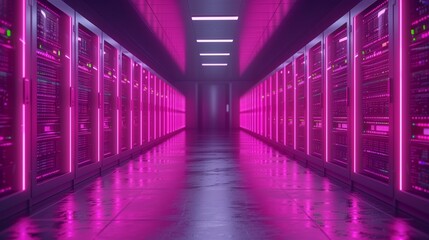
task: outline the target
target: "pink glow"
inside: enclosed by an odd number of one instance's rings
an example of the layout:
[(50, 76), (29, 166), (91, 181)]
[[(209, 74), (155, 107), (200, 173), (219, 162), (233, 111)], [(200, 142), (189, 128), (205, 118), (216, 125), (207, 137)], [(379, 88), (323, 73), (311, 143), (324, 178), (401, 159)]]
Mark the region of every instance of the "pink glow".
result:
[(246, 6), (244, 10), (244, 16), (241, 18), (243, 22), (243, 26), (240, 33), (239, 55), (240, 63), (240, 72), (242, 74), (271, 37), (289, 12), (293, 5), (291, 2), (287, 1), (276, 0), (269, 4), (264, 0), (246, 0)]
[[(294, 148), (296, 151), (297, 147), (297, 127), (296, 123), (297, 113), (297, 109), (296, 111), (297, 106), (296, 101), (297, 103), (296, 90), (296, 63), (293, 64), (294, 70), (293, 76), (294, 82), (294, 120), (293, 118), (294, 126)], [(293, 61), (295, 61), (294, 59)]]
[(357, 66), (356, 61), (359, 56), (357, 52), (356, 43), (356, 38), (357, 40), (356, 34), (357, 26), (356, 28), (357, 21), (355, 15), (353, 23), (353, 53), (354, 57), (353, 66), (353, 161), (353, 172), (356, 173), (357, 169), (357, 163), (356, 165), (357, 157), (357, 123), (356, 125), (357, 119), (357, 107), (356, 103), (357, 99), (357, 89), (356, 91), (357, 83), (357, 69), (356, 71)]
[[(100, 162), (101, 151), (100, 148), (101, 143), (99, 142), (101, 141), (100, 134), (101, 129), (100, 122), (101, 121), (100, 116), (101, 106), (101, 102), (98, 102), (97, 117), (97, 161)], [(100, 65), (100, 54), (97, 50), (97, 92), (98, 94), (97, 101), (101, 101), (100, 94), (101, 94), (100, 87), (100, 71), (99, 73), (98, 68)], [(100, 47), (100, 37), (97, 37), (97, 49), (99, 45)]]
[(330, 102), (329, 101), (329, 85), (328, 83), (330, 79), (329, 78), (329, 70), (331, 69), (329, 66), (329, 57), (328, 59), (329, 48), (328, 44), (329, 44), (328, 38), (325, 38), (325, 92), (324, 90), (325, 102), (324, 106), (325, 108), (325, 158), (325, 162), (329, 162), (329, 131), (328, 126), (330, 126), (330, 124), (328, 124), (329, 118), (328, 119), (329, 111), (329, 106)]
[[(22, 109), (22, 127), (23, 129), (22, 146), (22, 191), (26, 190), (26, 104), (27, 103), (23, 102)], [(21, 21), (22, 21), (21, 29), (22, 33), (22, 38), (20, 39), (22, 44), (22, 79), (24, 79), (24, 83), (25, 85), (26, 69), (26, 40), (25, 42), (26, 36), (26, 1), (24, 0), (22, 1), (21, 2), (22, 6), (21, 11), (22, 17)]]
[[(72, 170), (72, 107), (72, 103), (70, 103), (69, 112), (69, 171), (71, 174)], [(72, 56), (72, 19), (73, 18), (69, 17), (69, 56)], [(70, 58), (69, 60), (69, 86), (72, 91), (72, 62)], [(71, 100), (71, 95), (70, 98)]]
[(399, 190), (403, 192), (403, 173), (404, 175), (403, 168), (403, 140), (404, 136), (403, 129), (403, 84), (404, 79), (403, 72), (403, 60), (404, 48), (403, 43), (405, 34), (403, 30), (403, 16), (404, 0), (400, 0), (399, 3), (399, 63), (400, 61), (399, 68), (399, 124)]
[(130, 57), (129, 62), (130, 60), (130, 72), (129, 76), (130, 90), (130, 111), (130, 150), (133, 149), (133, 69), (134, 63), (133, 65), (133, 61)]
[(140, 1), (142, 0), (131, 0), (131, 2), (139, 13), (140, 17), (147, 25), (168, 51), (182, 72), (184, 72), (186, 63), (186, 48), (185, 29), (183, 19), (185, 19), (181, 15), (180, 7), (178, 1), (172, 0)]
[(346, 37), (339, 39), (339, 43), (346, 41), (347, 41), (348, 38)]
[(307, 80), (306, 93), (306, 97), (307, 103), (306, 101), (307, 106), (306, 110), (306, 142), (307, 140), (306, 145), (307, 145), (306, 149), (307, 155), (310, 155), (310, 106), (311, 108), (310, 101), (310, 97), (311, 99), (310, 92), (310, 87), (311, 83), (310, 78), (311, 80), (310, 69), (310, 55), (309, 57), (310, 49), (308, 49), (307, 51), (306, 49), (307, 58), (304, 64), (306, 64), (307, 77), (306, 82)]
[(119, 69), (119, 52), (116, 48), (116, 76), (117, 74), (116, 83), (117, 83), (116, 90), (116, 109), (117, 107), (116, 114), (116, 154), (119, 154), (119, 147), (120, 149), (119, 142), (119, 137), (120, 139), (119, 132), (119, 92), (119, 84), (120, 80)]
[(148, 71), (147, 76), (148, 95), (148, 100), (147, 98), (148, 104), (147, 102), (148, 108), (147, 107), (148, 111), (148, 125), (147, 129), (148, 141), (149, 143), (151, 139), (150, 137), (150, 133), (151, 129), (150, 130), (151, 123), (150, 119), (151, 119), (150, 115), (151, 113), (151, 109), (150, 105), (151, 101), (150, 102), (151, 90), (150, 85), (151, 73), (152, 72)]
[(140, 81), (139, 79), (140, 85), (140, 145), (143, 145), (143, 74), (141, 66), (139, 69), (140, 71)]

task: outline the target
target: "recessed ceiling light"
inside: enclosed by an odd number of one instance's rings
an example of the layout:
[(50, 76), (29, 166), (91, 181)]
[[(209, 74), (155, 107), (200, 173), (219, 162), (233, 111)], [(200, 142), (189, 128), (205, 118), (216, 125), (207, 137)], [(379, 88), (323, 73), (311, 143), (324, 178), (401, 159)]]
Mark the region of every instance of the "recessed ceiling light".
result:
[(202, 66), (228, 66), (228, 64), (226, 63), (202, 63)]
[(192, 17), (192, 20), (195, 21), (219, 21), (232, 20), (234, 21), (238, 20), (238, 16), (200, 16), (198, 17)]
[(230, 53), (200, 53), (200, 56), (230, 56)]
[(228, 43), (233, 42), (233, 39), (197, 39), (196, 41), (200, 43), (210, 43), (223, 42)]

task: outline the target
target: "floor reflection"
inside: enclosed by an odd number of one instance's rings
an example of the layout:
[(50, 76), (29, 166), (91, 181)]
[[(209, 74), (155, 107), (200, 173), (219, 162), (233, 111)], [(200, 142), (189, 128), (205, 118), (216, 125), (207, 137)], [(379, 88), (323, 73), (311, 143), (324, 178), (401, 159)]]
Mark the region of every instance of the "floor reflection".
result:
[(60, 201), (27, 217), (21, 219), (13, 225), (0, 232), (0, 239), (173, 239), (177, 240), (200, 239), (417, 239), (429, 239), (428, 229), (415, 228), (415, 223), (412, 219), (395, 217), (386, 210), (366, 199), (301, 166), (255, 138), (243, 132), (223, 133), (207, 133), (183, 132), (118, 168), (111, 173), (97, 179), (89, 185), (80, 190), (68, 195)]

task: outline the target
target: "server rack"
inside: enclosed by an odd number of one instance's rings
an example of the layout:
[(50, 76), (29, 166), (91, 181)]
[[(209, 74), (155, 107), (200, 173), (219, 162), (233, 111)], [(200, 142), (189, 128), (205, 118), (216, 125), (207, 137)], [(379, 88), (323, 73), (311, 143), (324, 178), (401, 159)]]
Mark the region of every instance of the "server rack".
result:
[(278, 108), (277, 110), (278, 102), (278, 96), (277, 91), (278, 93), (277, 78), (277, 74), (274, 73), (271, 77), (271, 107), (270, 105), (271, 113), (271, 138), (273, 141), (278, 142), (278, 131), (277, 127), (278, 117)]
[(8, 211), (20, 204), (20, 208), (25, 208), (25, 201), (29, 196), (29, 175), (28, 173), (30, 168), (28, 152), (29, 148), (29, 139), (30, 91), (30, 87), (28, 67), (29, 39), (29, 32), (28, 23), (31, 19), (27, 1), (3, 0), (0, 4), (0, 103), (0, 145), (0, 202), (0, 212), (6, 215)]
[(294, 64), (293, 59), (289, 59), (289, 63), (286, 64), (285, 69), (285, 80), (286, 88), (285, 86), (286, 104), (286, 129), (285, 133), (286, 137), (286, 146), (291, 150), (296, 148), (296, 143), (295, 134), (296, 130), (295, 121), (295, 108), (296, 110), (295, 101), (295, 91), (294, 68)]
[(103, 166), (108, 165), (112, 162), (116, 161), (119, 153), (120, 153), (119, 133), (120, 125), (120, 106), (119, 97), (120, 93), (119, 90), (120, 86), (119, 67), (120, 45), (108, 36), (103, 33), (103, 52), (102, 56), (103, 62), (103, 91), (102, 95), (103, 103), (102, 108), (103, 124), (102, 139), (103, 144), (101, 150), (103, 154), (103, 158), (102, 162)]
[(307, 154), (307, 115), (308, 111), (307, 100), (307, 89), (306, 66), (306, 60), (304, 52), (304, 48), (296, 54), (294, 58), (295, 76), (295, 90), (296, 88), (295, 96), (295, 100), (296, 114), (295, 118), (296, 130), (296, 150), (300, 153)]
[(133, 68), (132, 91), (132, 108), (131, 106), (132, 112), (132, 148), (134, 149), (139, 146), (140, 146), (142, 141), (141, 138), (141, 119), (140, 121), (141, 115), (141, 83), (142, 71), (142, 67), (140, 63), (134, 60), (133, 64)]
[(326, 74), (325, 91), (325, 167), (336, 176), (340, 179), (347, 182), (350, 177), (351, 165), (351, 148), (352, 144), (351, 139), (352, 134), (351, 130), (352, 128), (350, 102), (350, 88), (351, 84), (350, 69), (350, 42), (351, 37), (350, 33), (349, 14), (346, 14), (338, 20), (325, 31), (325, 42), (326, 46), (325, 55)]
[(75, 58), (75, 65), (77, 69), (77, 75), (75, 81), (76, 86), (74, 94), (76, 97), (76, 117), (77, 121), (74, 122), (74, 129), (77, 129), (77, 138), (75, 143), (77, 147), (76, 162), (76, 178), (78, 181), (85, 176), (96, 173), (95, 169), (101, 167), (100, 154), (100, 133), (101, 107), (100, 70), (100, 47), (101, 31), (80, 15), (76, 14), (75, 32), (77, 36)]
[(142, 122), (142, 127), (141, 132), (142, 134), (143, 144), (148, 142), (149, 138), (148, 129), (149, 131), (149, 104), (148, 106), (149, 98), (149, 90), (148, 86), (149, 76), (149, 71), (143, 67), (142, 72), (142, 107), (143, 111)]
[(283, 66), (276, 72), (278, 84), (278, 114), (278, 127), (277, 125), (278, 133), (278, 143), (282, 145), (285, 145), (285, 119), (286, 119), (285, 115), (286, 111), (285, 96), (285, 77), (284, 68)]
[(159, 107), (159, 111), (160, 121), (159, 119), (160, 125), (159, 132), (159, 136), (162, 137), (164, 136), (164, 126), (165, 122), (164, 113), (164, 88), (165, 84), (163, 80), (162, 82), (162, 79), (160, 79), (159, 84), (160, 88), (159, 92), (159, 103), (160, 101)]
[(324, 165), (324, 147), (325, 143), (324, 132), (323, 130), (325, 126), (324, 115), (324, 86), (325, 76), (324, 71), (325, 67), (324, 63), (325, 51), (325, 44), (323, 40), (323, 34), (321, 34), (312, 41), (306, 46), (306, 55), (307, 59), (306, 63), (307, 85), (307, 111), (306, 130), (307, 134), (306, 139), (306, 149), (309, 162), (319, 169), (323, 169)]
[(149, 127), (150, 125), (149, 129), (150, 137), (149, 141), (153, 141), (155, 138), (155, 116), (154, 110), (155, 103), (154, 105), (155, 96), (154, 98), (155, 92), (155, 87), (154, 89), (155, 83), (155, 78), (154, 74), (150, 73), (149, 90), (150, 88), (149, 103)]
[(154, 93), (154, 104), (155, 126), (155, 131), (154, 135), (155, 139), (158, 139), (160, 137), (159, 134), (160, 124), (159, 105), (160, 101), (159, 100), (159, 92), (160, 88), (159, 81), (160, 80), (158, 76), (155, 76), (154, 87), (155, 92)]
[(120, 151), (124, 152), (132, 148), (132, 111), (131, 107), (132, 93), (132, 65), (131, 58), (124, 53), (122, 53), (121, 60), (121, 70), (120, 103), (121, 109), (120, 113), (121, 117), (120, 130)]
[(73, 47), (75, 43), (72, 28), (74, 20), (74, 12), (63, 2), (39, 0), (34, 2), (32, 10), (32, 45), (36, 48), (32, 53), (32, 78), (32, 108), (31, 118), (33, 119), (31, 129), (31, 142), (32, 150), (31, 155), (32, 183), (32, 195), (35, 203), (43, 198), (43, 194), (71, 186), (74, 173), (75, 146), (74, 142), (76, 129), (73, 125), (75, 118), (74, 112), (76, 108), (74, 89), (76, 89), (74, 78)]
[(353, 26), (353, 100), (353, 139), (354, 143), (353, 150), (353, 173), (352, 178), (358, 187), (362, 184), (366, 188), (374, 189), (382, 197), (386, 197), (386, 201), (391, 201), (393, 194), (393, 135), (393, 130), (392, 96), (391, 92), (394, 76), (392, 72), (394, 55), (392, 50), (393, 36), (393, 3), (385, 0), (365, 1), (352, 10), (351, 15)]
[(428, 48), (429, 42), (429, 5), (423, 1), (409, 0), (399, 0), (396, 12), (398, 17), (395, 20), (395, 29), (398, 29), (396, 36), (396, 43), (395, 51), (398, 51), (395, 72), (398, 77), (396, 87), (395, 96), (399, 96), (395, 102), (396, 106), (399, 106), (399, 111), (396, 112), (395, 117), (400, 121), (396, 121), (399, 140), (395, 142), (395, 157), (397, 171), (397, 189), (396, 194), (398, 201), (398, 205), (412, 212), (416, 215), (423, 217), (429, 216), (429, 208), (417, 209), (416, 206), (429, 206), (429, 105), (428, 107), (429, 98), (428, 94), (429, 90), (429, 62), (428, 64), (429, 52)]

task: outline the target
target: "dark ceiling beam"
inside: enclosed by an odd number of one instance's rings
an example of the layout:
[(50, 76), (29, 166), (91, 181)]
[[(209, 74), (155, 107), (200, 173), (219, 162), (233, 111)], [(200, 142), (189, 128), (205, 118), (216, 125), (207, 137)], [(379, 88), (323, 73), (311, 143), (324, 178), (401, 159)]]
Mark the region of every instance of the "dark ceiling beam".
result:
[(300, 0), (294, 5), (289, 14), (285, 17), (277, 30), (254, 59), (245, 71), (240, 77), (240, 81), (250, 82), (252, 86), (264, 78), (277, 67), (302, 48), (321, 33), (328, 27), (345, 14), (361, 0), (347, 0), (349, 1), (333, 0), (316, 1), (310, 0)]
[(86, 18), (119, 43), (139, 59), (172, 84), (183, 79), (184, 75), (163, 45), (140, 17), (129, 1), (84, 0), (80, 1), (70, 0), (65, 0), (65, 2), (75, 9), (80, 14)]

